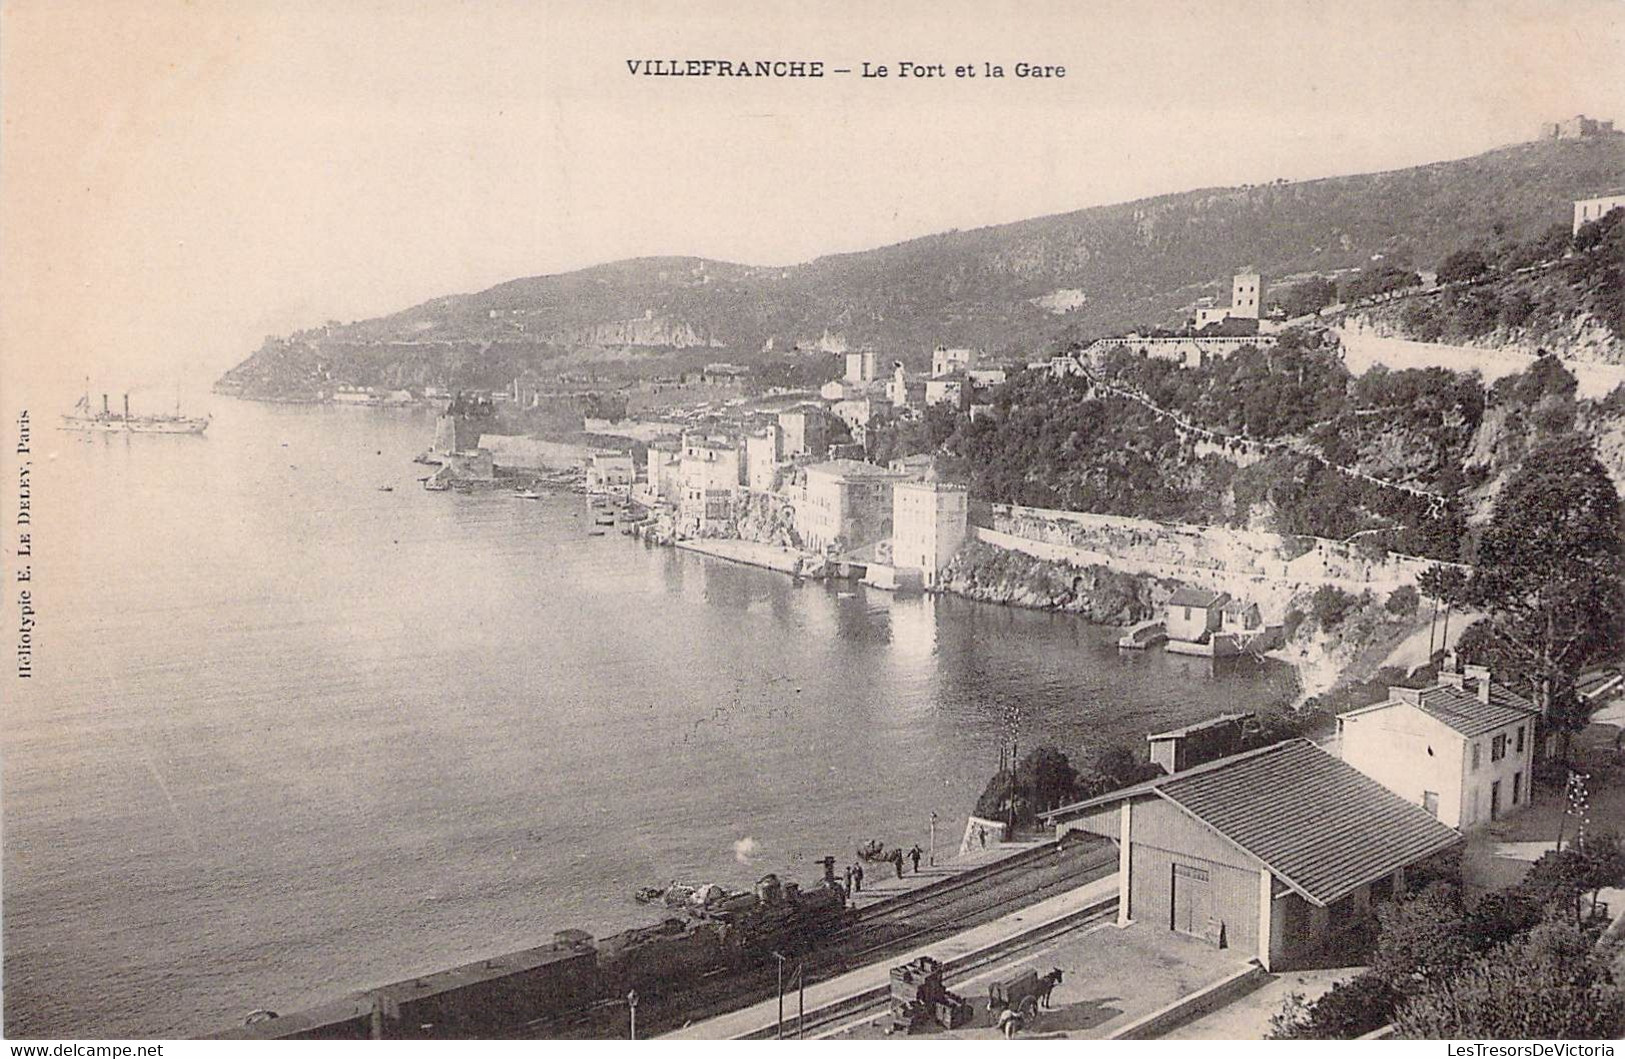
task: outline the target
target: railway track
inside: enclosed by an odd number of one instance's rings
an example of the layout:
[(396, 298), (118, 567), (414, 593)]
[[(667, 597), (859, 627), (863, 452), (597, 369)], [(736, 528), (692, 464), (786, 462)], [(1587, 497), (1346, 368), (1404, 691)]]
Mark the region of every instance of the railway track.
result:
[[(1118, 854), (1113, 843), (1081, 835), (922, 887), (863, 909), (852, 924), (820, 940), (818, 947), (800, 960), (809, 985), (940, 939), (1116, 871)], [(772, 997), (777, 987), (776, 969), (771, 965), (744, 971), (724, 967), (696, 977), (680, 992), (661, 1001), (649, 996), (639, 1014), (639, 1035), (659, 1033)], [(537, 1038), (609, 1038), (625, 1036), (627, 1015), (625, 1001), (609, 999), (570, 1013), (536, 1021), (515, 1030), (514, 1036)], [(1069, 923), (1060, 930), (1076, 929), (1077, 923)], [(855, 1010), (835, 1017), (855, 1016)]]

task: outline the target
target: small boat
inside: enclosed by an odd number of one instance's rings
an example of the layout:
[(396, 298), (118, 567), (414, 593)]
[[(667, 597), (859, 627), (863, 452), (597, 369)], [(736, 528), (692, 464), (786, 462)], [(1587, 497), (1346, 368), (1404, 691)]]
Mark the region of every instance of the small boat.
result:
[(446, 491), (451, 488), (445, 481), (436, 481), (431, 478), (423, 481), (423, 488), (428, 491)]
[(533, 501), (542, 499), (542, 494), (538, 493), (533, 490), (526, 489), (521, 491), (516, 491), (514, 495), (516, 499)]
[(593, 537), (602, 537), (606, 535), (606, 531), (602, 530), (592, 530), (586, 535)]

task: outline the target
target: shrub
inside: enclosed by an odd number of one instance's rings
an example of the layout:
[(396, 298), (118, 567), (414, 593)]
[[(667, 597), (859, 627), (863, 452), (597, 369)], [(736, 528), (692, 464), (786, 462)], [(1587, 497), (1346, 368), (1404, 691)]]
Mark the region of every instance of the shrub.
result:
[(1268, 1040), (1347, 1040), (1357, 1038), (1390, 1023), (1403, 995), (1378, 974), (1368, 971), (1348, 981), (1339, 983), (1313, 1003), (1305, 1003), (1301, 993), (1290, 993), (1281, 1013), (1272, 1018)]
[(1357, 603), (1356, 597), (1332, 585), (1323, 585), (1315, 591), (1311, 601), (1311, 613), (1320, 629), (1327, 631), (1333, 631), (1343, 623)]
[(1391, 614), (1397, 617), (1413, 616), (1420, 602), (1420, 594), (1414, 585), (1404, 585), (1390, 593), (1385, 605), (1386, 610)]

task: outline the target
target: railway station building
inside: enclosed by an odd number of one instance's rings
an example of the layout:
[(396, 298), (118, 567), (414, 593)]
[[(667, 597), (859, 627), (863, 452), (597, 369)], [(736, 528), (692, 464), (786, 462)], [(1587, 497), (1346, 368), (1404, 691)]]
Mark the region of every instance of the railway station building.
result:
[(1059, 838), (1073, 830), (1115, 839), (1119, 848), (1119, 922), (1185, 934), (1257, 959), (1267, 971), (1288, 968), (1319, 952), (1378, 901), (1403, 888), (1405, 869), (1459, 843), (1460, 833), (1307, 740), (1296, 739), (1209, 762), (1045, 814)]

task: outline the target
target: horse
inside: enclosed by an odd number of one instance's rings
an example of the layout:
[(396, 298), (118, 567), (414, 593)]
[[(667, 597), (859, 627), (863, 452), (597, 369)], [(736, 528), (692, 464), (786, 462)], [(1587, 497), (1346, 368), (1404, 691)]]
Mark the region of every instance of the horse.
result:
[(1056, 986), (1061, 983), (1063, 976), (1062, 970), (1058, 968), (1053, 968), (1050, 972), (1040, 977), (1038, 989), (1036, 995), (1041, 1006), (1045, 1008), (1052, 1008), (1051, 995)]

